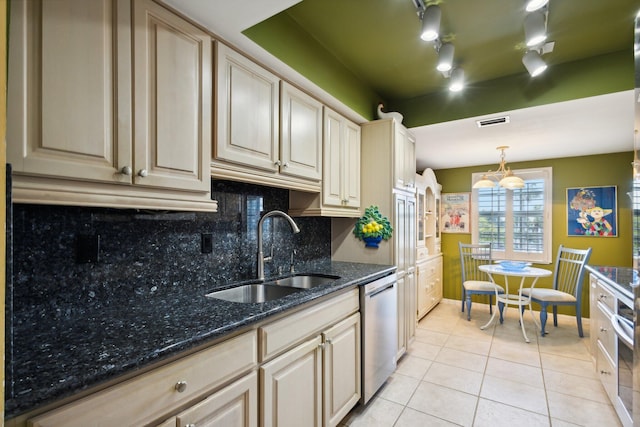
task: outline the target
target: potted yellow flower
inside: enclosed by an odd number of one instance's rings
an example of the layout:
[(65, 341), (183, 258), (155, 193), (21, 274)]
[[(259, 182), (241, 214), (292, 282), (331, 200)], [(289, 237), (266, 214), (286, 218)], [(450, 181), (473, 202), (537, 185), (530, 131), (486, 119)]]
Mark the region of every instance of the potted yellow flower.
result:
[(366, 247), (370, 247), (377, 248), (382, 239), (387, 240), (391, 238), (393, 229), (389, 220), (389, 219), (381, 214), (378, 207), (373, 205), (365, 209), (364, 215), (357, 220), (353, 232), (356, 238), (364, 241)]

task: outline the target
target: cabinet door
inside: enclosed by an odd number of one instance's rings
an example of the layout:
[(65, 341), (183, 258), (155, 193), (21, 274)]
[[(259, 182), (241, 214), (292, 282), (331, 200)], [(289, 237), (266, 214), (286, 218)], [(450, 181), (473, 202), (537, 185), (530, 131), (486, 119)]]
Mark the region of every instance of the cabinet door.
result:
[(415, 188), (415, 175), (416, 171), (415, 148), (415, 138), (408, 131), (405, 133), (405, 137), (402, 142), (404, 146), (403, 152), (404, 156), (403, 168), (404, 178), (404, 183), (406, 188), (411, 189)]
[(416, 275), (414, 270), (410, 270), (405, 279), (406, 285), (406, 312), (405, 316), (406, 328), (406, 343), (407, 345), (414, 339), (417, 320), (416, 282)]
[(405, 353), (406, 349), (406, 323), (405, 319), (406, 301), (406, 284), (405, 277), (397, 279), (398, 291), (397, 305), (398, 317), (398, 337), (397, 350), (396, 361)]
[(196, 426), (219, 427), (258, 427), (258, 400), (257, 395), (258, 381), (256, 372), (252, 372), (197, 404), (182, 412), (176, 416), (176, 427)]
[(301, 426), (318, 427), (322, 424), (322, 365), (321, 336), (317, 337), (298, 346), (268, 363), (264, 364), (260, 369), (262, 391), (261, 396), (262, 405), (263, 427), (297, 427)]
[(221, 43), (216, 43), (216, 140), (214, 150), (214, 158), (278, 173), (279, 149), (279, 78)]
[(416, 275), (417, 311), (417, 318), (420, 319), (427, 313), (428, 309), (428, 284), (429, 276), (427, 267), (428, 263), (418, 263), (416, 267)]
[(323, 171), (323, 204), (329, 206), (360, 208), (360, 165), (361, 131), (360, 126), (350, 121), (334, 111), (325, 107), (324, 112), (324, 129), (323, 144), (324, 148)]
[(361, 173), (361, 128), (357, 124), (345, 119), (345, 145), (342, 165), (344, 180), (344, 198), (346, 206), (352, 208), (359, 208), (360, 204), (361, 184), (360, 179)]
[(127, 1), (93, 0), (69, 0), (47, 1), (11, 1), (8, 88), (7, 130), (7, 159), (17, 173), (113, 182), (131, 182), (131, 177), (117, 173), (121, 166), (131, 165), (131, 41), (130, 11)]
[(405, 164), (406, 160), (405, 153), (406, 146), (404, 142), (406, 139), (406, 129), (401, 125), (394, 121), (393, 126), (394, 130), (393, 153), (394, 157), (393, 162), (394, 187), (401, 189), (406, 188)]
[(280, 173), (320, 181), (322, 177), (322, 121), (323, 117), (322, 104), (310, 96), (287, 83), (281, 82), (281, 116)]
[(361, 362), (360, 353), (360, 313), (356, 313), (323, 333), (325, 343), (324, 352), (324, 426), (335, 427), (359, 401), (360, 397), (361, 378), (360, 373)]
[(342, 116), (328, 108), (324, 108), (324, 128), (323, 143), (324, 147), (323, 178), (323, 205), (342, 207), (344, 203), (343, 186), (343, 169), (344, 157), (342, 140), (343, 130), (343, 120)]
[(211, 138), (212, 66), (211, 39), (207, 34), (150, 0), (135, 0), (134, 4), (135, 112), (135, 153), (134, 182), (138, 185), (199, 191), (210, 191), (210, 174), (209, 170)]
[(394, 202), (395, 206), (393, 223), (395, 246), (394, 261), (399, 273), (400, 274), (404, 273), (408, 266), (407, 252), (405, 248), (407, 244), (406, 240), (408, 231), (407, 228), (407, 199), (404, 194), (394, 193)]

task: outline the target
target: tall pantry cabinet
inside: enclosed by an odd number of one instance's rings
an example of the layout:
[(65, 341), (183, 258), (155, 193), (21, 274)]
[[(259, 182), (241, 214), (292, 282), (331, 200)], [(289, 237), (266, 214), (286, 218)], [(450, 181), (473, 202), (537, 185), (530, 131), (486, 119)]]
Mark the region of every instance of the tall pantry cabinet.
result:
[(415, 154), (415, 139), (403, 125), (392, 119), (385, 119), (370, 122), (362, 125), (361, 165), (361, 206), (362, 210), (372, 205), (378, 206), (381, 214), (389, 218), (393, 227), (392, 238), (387, 241), (382, 241), (377, 249), (365, 247), (364, 243), (353, 236), (355, 220), (346, 218), (332, 218), (332, 260), (396, 265), (398, 278), (398, 358), (404, 353), (408, 344), (415, 336), (416, 316), (416, 279), (415, 275), (416, 235)]

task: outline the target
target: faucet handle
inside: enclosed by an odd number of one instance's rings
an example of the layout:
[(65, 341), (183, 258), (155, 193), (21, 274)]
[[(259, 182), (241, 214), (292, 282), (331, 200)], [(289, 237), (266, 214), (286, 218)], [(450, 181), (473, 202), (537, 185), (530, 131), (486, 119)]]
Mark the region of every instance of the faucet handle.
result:
[(295, 255), (297, 254), (296, 249), (293, 249), (291, 254), (290, 267), (290, 273), (294, 273), (295, 272), (294, 263)]
[(273, 257), (273, 246), (272, 244), (270, 251), (270, 255), (265, 257), (263, 257), (263, 261), (266, 262), (272, 261)]

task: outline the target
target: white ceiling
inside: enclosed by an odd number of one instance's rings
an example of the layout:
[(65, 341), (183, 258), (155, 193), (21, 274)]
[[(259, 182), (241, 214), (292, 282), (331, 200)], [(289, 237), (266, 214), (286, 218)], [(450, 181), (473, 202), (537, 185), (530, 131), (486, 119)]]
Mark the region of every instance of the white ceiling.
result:
[[(499, 154), (495, 147), (503, 145), (511, 146), (506, 153), (507, 162), (511, 162), (628, 151), (633, 151), (634, 107), (634, 94), (632, 90), (622, 92), (448, 122), (410, 129), (416, 136), (417, 171), (426, 168), (439, 169), (498, 163)], [(240, 5), (234, 0), (162, 0), (167, 4), (209, 29), (215, 35), (276, 72), (284, 78), (316, 95), (320, 100), (355, 121), (362, 122), (364, 118), (276, 58), (241, 33), (245, 29), (299, 2), (300, 0), (243, 0)], [(503, 115), (509, 115), (511, 123), (479, 129), (475, 121)]]

